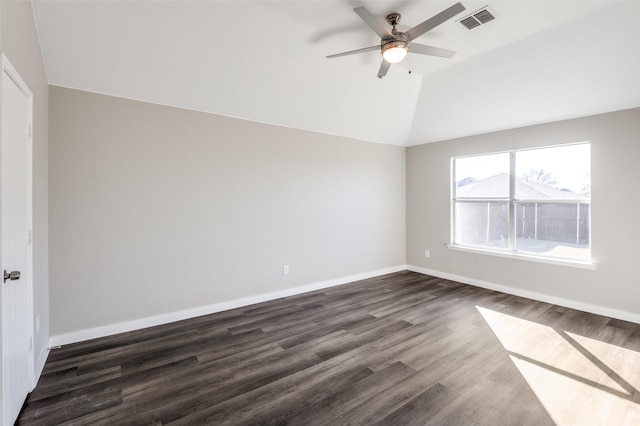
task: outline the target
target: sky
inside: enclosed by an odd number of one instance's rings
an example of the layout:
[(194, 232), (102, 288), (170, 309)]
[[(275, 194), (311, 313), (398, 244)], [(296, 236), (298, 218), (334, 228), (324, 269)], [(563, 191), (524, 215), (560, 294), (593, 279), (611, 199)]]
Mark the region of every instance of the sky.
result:
[[(576, 193), (580, 193), (586, 184), (590, 184), (590, 144), (586, 143), (576, 144), (526, 150), (516, 151), (516, 176), (521, 177), (532, 170), (543, 169), (551, 174), (558, 182), (556, 187), (560, 189), (568, 189)], [(479, 180), (502, 173), (509, 173), (509, 153), (499, 153), (479, 156), (456, 158), (456, 173), (455, 180), (459, 181), (467, 177), (472, 177)]]

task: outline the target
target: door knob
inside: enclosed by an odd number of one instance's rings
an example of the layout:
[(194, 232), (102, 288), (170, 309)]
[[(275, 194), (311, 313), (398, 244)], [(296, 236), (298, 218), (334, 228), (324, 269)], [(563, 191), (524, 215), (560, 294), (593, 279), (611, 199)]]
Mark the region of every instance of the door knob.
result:
[(5, 283), (7, 279), (14, 281), (12, 280), (18, 280), (20, 277), (20, 271), (14, 271), (10, 272), (10, 273), (5, 270), (4, 271), (4, 281)]

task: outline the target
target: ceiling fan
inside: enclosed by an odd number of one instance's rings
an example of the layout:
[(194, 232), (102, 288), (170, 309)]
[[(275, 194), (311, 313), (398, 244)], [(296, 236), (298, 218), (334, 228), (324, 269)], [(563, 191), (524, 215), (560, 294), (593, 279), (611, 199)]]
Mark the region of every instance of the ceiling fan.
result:
[[(386, 16), (386, 22), (381, 18), (370, 13), (364, 6), (353, 9), (368, 26), (381, 38), (381, 43), (377, 45), (327, 56), (328, 59), (371, 51), (380, 50), (383, 58), (378, 74), (379, 79), (384, 77), (392, 64), (402, 61), (409, 52), (440, 57), (451, 58), (456, 52), (449, 50), (416, 43), (412, 41), (466, 9), (461, 3), (457, 3), (405, 32), (401, 32), (396, 29), (396, 25), (400, 22), (401, 17), (400, 13), (391, 13)], [(393, 27), (389, 30), (386, 23)]]

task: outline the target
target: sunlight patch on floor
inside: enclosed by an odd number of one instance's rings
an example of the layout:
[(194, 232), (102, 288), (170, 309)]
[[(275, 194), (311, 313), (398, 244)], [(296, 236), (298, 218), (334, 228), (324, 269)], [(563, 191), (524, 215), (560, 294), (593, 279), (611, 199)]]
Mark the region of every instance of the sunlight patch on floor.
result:
[(511, 359), (551, 417), (557, 425), (640, 425), (640, 394), (637, 390), (640, 386), (640, 353), (572, 333), (557, 331), (547, 326), (484, 308), (476, 307), (508, 353)]
[(640, 354), (635, 351), (603, 342), (587, 337), (578, 335), (573, 333), (567, 333), (588, 351), (613, 370), (614, 373), (622, 377), (635, 389), (640, 390)]

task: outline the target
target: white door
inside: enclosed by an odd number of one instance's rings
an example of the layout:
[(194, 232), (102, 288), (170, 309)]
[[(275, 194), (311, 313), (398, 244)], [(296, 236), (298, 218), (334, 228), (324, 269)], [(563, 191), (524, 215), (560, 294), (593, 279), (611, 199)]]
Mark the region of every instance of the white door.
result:
[(32, 326), (31, 221), (31, 137), (32, 95), (3, 55), (2, 59), (1, 106), (2, 147), (1, 154), (1, 201), (2, 205), (1, 232), (1, 265), (4, 272), (4, 280), (0, 281), (2, 302), (2, 424), (7, 425), (13, 424), (32, 386), (33, 365)]

